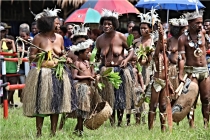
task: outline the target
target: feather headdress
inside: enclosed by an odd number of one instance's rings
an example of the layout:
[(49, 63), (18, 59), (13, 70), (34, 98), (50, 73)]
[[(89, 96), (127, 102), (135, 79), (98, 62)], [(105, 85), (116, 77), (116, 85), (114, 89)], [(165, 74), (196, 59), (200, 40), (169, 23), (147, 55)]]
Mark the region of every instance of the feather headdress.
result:
[(101, 14), (101, 17), (114, 17), (118, 19), (119, 15), (120, 14), (114, 11), (112, 11), (105, 9), (104, 8)]
[(198, 11), (190, 12), (184, 13), (182, 17), (185, 18), (187, 19), (185, 20), (190, 20), (195, 19), (201, 17), (203, 17), (203, 14), (204, 10), (200, 10)]
[(92, 45), (94, 41), (90, 39), (89, 39), (85, 41), (77, 44), (78, 45), (72, 45), (70, 49), (72, 52), (78, 52), (78, 51), (86, 49), (90, 47), (90, 45)]
[(84, 24), (81, 24), (81, 26), (79, 25), (73, 25), (73, 28), (74, 36), (81, 35), (87, 35), (87, 34), (89, 27), (85, 27)]
[(159, 18), (158, 14), (156, 13), (156, 9), (153, 9), (153, 6), (151, 10), (149, 10), (151, 11), (145, 14), (141, 13), (137, 16), (140, 17), (141, 23), (146, 23), (154, 25), (156, 23), (160, 21)]
[(51, 9), (51, 11), (49, 8), (45, 9), (44, 8), (43, 12), (40, 13), (34, 16), (36, 17), (34, 19), (36, 20), (42, 17), (50, 17), (57, 16), (57, 13), (61, 11), (61, 9)]
[(184, 17), (188, 20), (197, 19), (195, 18), (203, 17), (203, 14), (204, 10), (198, 10), (198, 0), (196, 0), (195, 3), (195, 5), (196, 11), (192, 12), (188, 12), (183, 14)]
[(173, 18), (169, 20), (169, 23), (173, 26), (187, 26), (188, 25), (188, 21), (186, 19), (182, 18), (176, 19), (178, 18)]

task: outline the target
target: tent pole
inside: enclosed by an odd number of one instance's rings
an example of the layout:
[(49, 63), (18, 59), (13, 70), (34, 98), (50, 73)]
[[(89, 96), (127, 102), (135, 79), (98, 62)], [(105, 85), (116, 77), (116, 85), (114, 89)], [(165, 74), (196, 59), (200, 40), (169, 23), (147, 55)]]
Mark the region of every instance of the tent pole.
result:
[(146, 9), (144, 7), (144, 15), (146, 13)]

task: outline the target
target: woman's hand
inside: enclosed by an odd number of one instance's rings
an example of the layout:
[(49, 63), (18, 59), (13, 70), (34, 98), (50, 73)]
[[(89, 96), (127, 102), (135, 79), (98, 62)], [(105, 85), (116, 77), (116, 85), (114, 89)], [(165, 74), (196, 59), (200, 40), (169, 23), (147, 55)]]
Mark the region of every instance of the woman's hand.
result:
[(127, 59), (125, 59), (121, 62), (120, 67), (126, 67), (128, 62)]
[(73, 63), (73, 60), (71, 58), (67, 57), (66, 60), (66, 61), (68, 64)]

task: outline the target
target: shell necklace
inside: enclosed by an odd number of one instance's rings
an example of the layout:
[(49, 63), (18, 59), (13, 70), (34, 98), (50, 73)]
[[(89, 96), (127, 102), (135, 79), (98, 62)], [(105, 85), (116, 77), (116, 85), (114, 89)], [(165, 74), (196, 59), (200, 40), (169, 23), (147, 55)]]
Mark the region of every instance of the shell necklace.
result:
[(197, 37), (197, 42), (194, 42), (191, 37), (190, 38), (189, 31), (187, 30), (185, 30), (184, 33), (187, 37), (187, 40), (190, 42), (188, 43), (190, 47), (194, 47), (195, 48), (194, 55), (195, 57), (199, 57), (202, 56), (203, 52), (199, 47), (199, 45), (203, 44), (202, 43), (202, 39), (201, 41), (202, 37), (202, 36), (200, 32), (198, 32)]

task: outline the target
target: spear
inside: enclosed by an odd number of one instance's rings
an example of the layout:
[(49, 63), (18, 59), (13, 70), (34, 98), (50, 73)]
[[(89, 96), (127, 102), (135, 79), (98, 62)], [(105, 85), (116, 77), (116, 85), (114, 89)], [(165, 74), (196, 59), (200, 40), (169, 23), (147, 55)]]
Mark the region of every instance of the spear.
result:
[[(173, 126), (172, 119), (172, 110), (170, 101), (169, 96), (168, 81), (168, 73), (167, 75), (168, 70), (168, 66), (166, 52), (166, 48), (164, 44), (164, 37), (162, 36), (160, 37), (163, 47), (163, 56), (164, 60), (165, 76), (166, 85), (165, 89), (165, 93), (167, 100), (167, 105), (166, 110), (167, 116), (167, 120), (169, 128), (169, 131), (172, 132), (172, 124)], [(158, 25), (159, 26), (161, 31), (163, 32), (162, 26), (161, 26), (159, 22)]]

